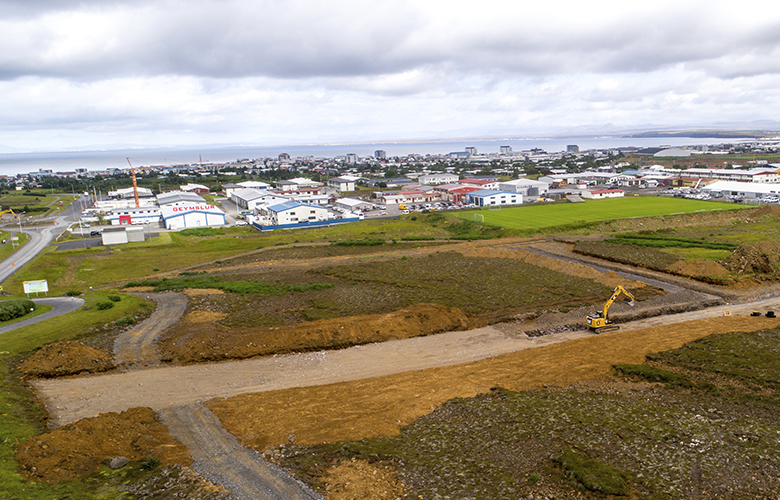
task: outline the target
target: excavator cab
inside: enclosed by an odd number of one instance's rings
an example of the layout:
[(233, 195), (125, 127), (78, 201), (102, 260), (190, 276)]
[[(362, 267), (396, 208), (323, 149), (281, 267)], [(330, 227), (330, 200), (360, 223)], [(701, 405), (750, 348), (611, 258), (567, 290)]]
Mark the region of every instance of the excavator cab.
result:
[(587, 316), (586, 321), (588, 327), (595, 331), (595, 333), (602, 333), (619, 329), (619, 326), (613, 324), (612, 320), (609, 320), (608, 313), (610, 307), (621, 295), (625, 295), (624, 299), (630, 306), (634, 306), (634, 296), (631, 294), (621, 286), (617, 286), (614, 290), (610, 298), (605, 304), (602, 311), (598, 311)]

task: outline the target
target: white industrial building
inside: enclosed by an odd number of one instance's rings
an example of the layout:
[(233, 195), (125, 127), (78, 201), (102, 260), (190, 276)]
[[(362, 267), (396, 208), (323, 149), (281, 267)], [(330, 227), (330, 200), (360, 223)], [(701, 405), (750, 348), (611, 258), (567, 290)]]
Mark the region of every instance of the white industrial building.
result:
[(159, 225), (161, 214), (159, 207), (128, 207), (114, 209), (108, 212), (107, 218), (113, 226), (124, 225), (155, 224)]
[(498, 187), (500, 191), (521, 193), (525, 196), (541, 196), (545, 194), (549, 191), (549, 183), (528, 179), (518, 179), (499, 183)]
[(136, 191), (139, 198), (152, 197), (153, 193), (151, 189), (146, 188), (142, 187), (134, 188), (130, 187), (108, 192), (108, 196), (111, 198), (121, 199), (134, 198), (136, 197)]
[(489, 206), (518, 205), (523, 203), (523, 195), (518, 193), (484, 189), (465, 194), (466, 202), (480, 207), (485, 206)]
[(235, 189), (230, 197), (231, 201), (241, 210), (247, 210), (254, 211), (258, 206), (266, 204), (275, 204), (290, 200), (290, 199), (264, 189), (260, 190), (252, 188)]
[(207, 227), (219, 227), (225, 225), (225, 213), (219, 208), (214, 205), (205, 204), (184, 204), (168, 205), (161, 207), (162, 220), (166, 228), (170, 230), (180, 230), (188, 228)]
[(101, 237), (103, 245), (107, 245), (126, 244), (130, 242), (142, 242), (145, 238), (144, 227), (131, 226), (129, 227), (108, 227), (103, 229)]
[(363, 200), (352, 198), (340, 198), (335, 201), (335, 206), (349, 210), (353, 212), (365, 210), (369, 210), (373, 207), (372, 203)]
[(295, 201), (287, 201), (283, 203), (262, 207), (258, 207), (258, 213), (262, 222), (266, 225), (281, 225), (328, 220), (328, 210), (321, 206), (305, 204)]
[(773, 196), (780, 196), (780, 184), (776, 183), (741, 182), (735, 181), (717, 181), (702, 188), (702, 190), (717, 196), (733, 196), (748, 199), (758, 199)]
[(160, 207), (167, 206), (202, 204), (207, 204), (206, 200), (197, 194), (193, 193), (178, 191), (172, 191), (157, 195), (157, 203)]

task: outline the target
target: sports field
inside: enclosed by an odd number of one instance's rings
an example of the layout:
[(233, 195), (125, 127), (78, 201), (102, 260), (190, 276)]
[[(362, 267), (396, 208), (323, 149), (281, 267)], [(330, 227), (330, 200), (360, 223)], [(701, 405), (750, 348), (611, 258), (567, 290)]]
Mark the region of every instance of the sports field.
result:
[(745, 208), (737, 204), (662, 197), (625, 197), (602, 200), (590, 200), (583, 203), (558, 203), (546, 205), (537, 205), (521, 206), (489, 210), (469, 211), (460, 212), (456, 216), (468, 220), (477, 220), (488, 224), (517, 229), (550, 227), (578, 222), (593, 222), (634, 217), (643, 217), (715, 210), (729, 210)]

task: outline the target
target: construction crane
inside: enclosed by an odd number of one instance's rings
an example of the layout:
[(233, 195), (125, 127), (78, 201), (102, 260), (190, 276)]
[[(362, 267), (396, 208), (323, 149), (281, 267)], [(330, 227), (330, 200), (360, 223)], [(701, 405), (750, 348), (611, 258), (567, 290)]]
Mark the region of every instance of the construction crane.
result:
[(9, 208), (10, 209), (0, 211), (0, 218), (3, 214), (7, 213), (11, 213), (16, 219), (17, 215), (13, 210)]
[(617, 286), (614, 290), (610, 298), (605, 304), (602, 311), (598, 311), (587, 316), (587, 325), (597, 333), (602, 333), (619, 329), (619, 325), (614, 325), (612, 321), (608, 319), (608, 312), (610, 307), (621, 295), (625, 295), (624, 301), (628, 302), (632, 307), (634, 304), (635, 297), (621, 286)]
[(137, 185), (135, 173), (135, 169), (132, 165), (128, 156), (127, 161), (130, 166), (134, 196), (135, 204), (136, 208), (140, 207), (140, 203), (139, 198)]

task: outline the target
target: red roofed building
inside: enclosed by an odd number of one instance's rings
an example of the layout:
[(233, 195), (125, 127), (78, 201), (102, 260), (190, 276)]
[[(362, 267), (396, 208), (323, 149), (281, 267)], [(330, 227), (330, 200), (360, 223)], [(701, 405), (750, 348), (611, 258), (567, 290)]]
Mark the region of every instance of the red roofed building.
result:
[(587, 190), (582, 192), (581, 197), (587, 199), (600, 199), (609, 198), (624, 197), (624, 191), (620, 189), (598, 189), (596, 190)]

